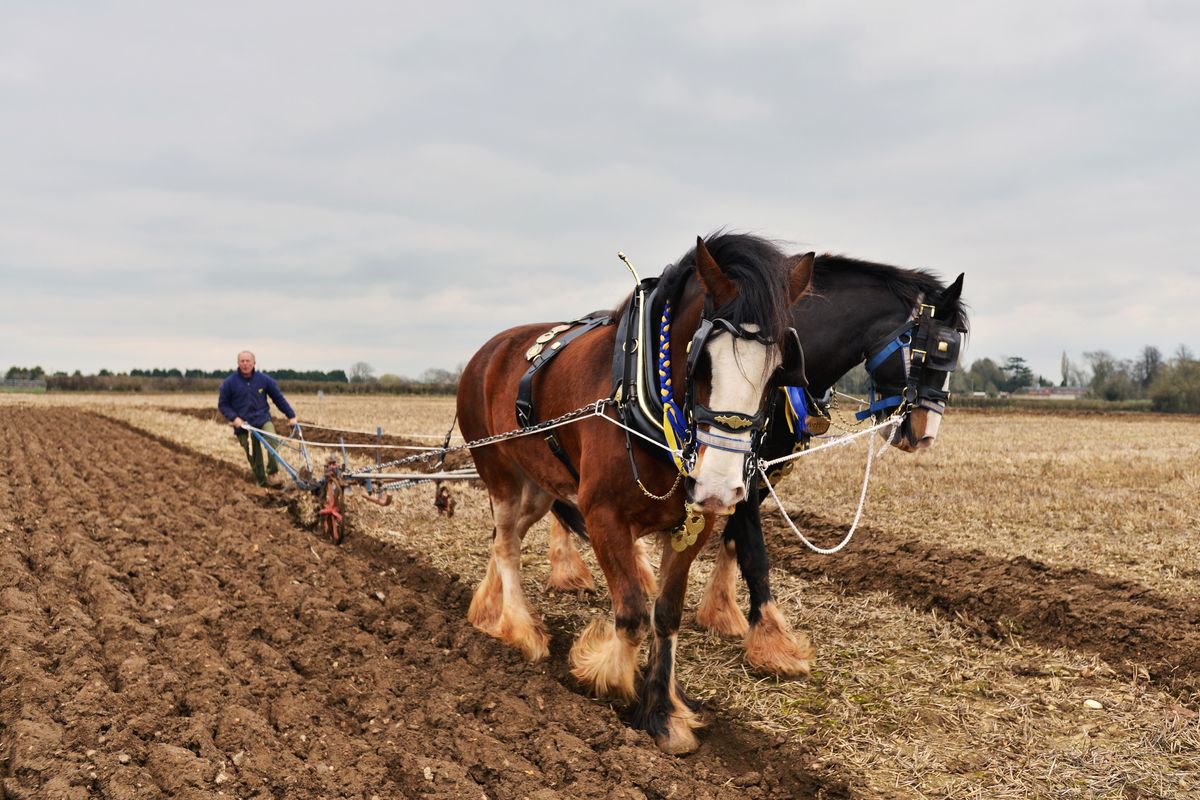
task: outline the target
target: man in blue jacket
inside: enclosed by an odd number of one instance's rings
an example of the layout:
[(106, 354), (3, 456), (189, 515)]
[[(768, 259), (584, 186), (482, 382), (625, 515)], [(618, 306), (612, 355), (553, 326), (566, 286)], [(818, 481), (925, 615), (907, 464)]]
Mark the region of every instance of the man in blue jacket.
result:
[(238, 354), (238, 369), (226, 378), (220, 388), (218, 408), (233, 427), (235, 434), (247, 457), (258, 486), (269, 486), (267, 476), (278, 473), (278, 466), (273, 456), (268, 454), (267, 464), (264, 470), (262, 446), (257, 438), (251, 437), (242, 424), (246, 424), (271, 433), (275, 433), (267, 400), (273, 401), (278, 410), (286, 416), (290, 425), (296, 425), (296, 415), (274, 379), (265, 373), (256, 370), (256, 359), (251, 351), (243, 351)]

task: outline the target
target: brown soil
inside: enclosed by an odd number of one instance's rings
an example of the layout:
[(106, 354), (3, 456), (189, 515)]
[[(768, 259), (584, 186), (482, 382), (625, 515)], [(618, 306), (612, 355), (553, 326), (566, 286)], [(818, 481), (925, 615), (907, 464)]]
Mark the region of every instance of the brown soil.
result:
[[(773, 565), (800, 576), (829, 576), (851, 591), (885, 590), (913, 608), (946, 612), (980, 634), (1001, 638), (1015, 634), (1033, 643), (1094, 653), (1117, 667), (1129, 664), (1146, 669), (1152, 678), (1169, 687), (1185, 691), (1200, 691), (1200, 609), (1163, 596), (1137, 582), (1115, 579), (1081, 568), (1055, 568), (1026, 558), (1002, 559), (979, 550), (958, 551), (919, 541), (901, 539), (884, 531), (861, 526), (851, 547), (834, 556), (819, 556), (808, 550), (778, 518), (777, 512), (764, 509), (764, 528)], [(817, 543), (838, 541), (845, 534), (845, 526), (812, 514), (798, 513), (792, 519)]]
[(360, 536), (338, 549), (290, 523), (281, 495), (246, 486), (242, 472), (157, 440), (112, 420), (66, 409), (10, 408), (0, 418), (0, 797), (303, 797), (558, 798), (754, 798), (849, 797), (844, 783), (804, 771), (812, 756), (800, 747), (718, 719), (697, 755), (680, 759), (662, 755), (645, 735), (628, 729), (613, 709), (577, 694), (563, 664), (565, 636), (556, 638), (550, 664), (532, 665), (463, 621), (470, 588), (428, 566), (422, 556)]

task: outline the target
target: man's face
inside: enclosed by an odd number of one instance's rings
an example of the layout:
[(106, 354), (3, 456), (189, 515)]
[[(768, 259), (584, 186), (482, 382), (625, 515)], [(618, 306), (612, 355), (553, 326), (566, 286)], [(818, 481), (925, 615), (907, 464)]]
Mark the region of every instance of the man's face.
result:
[(238, 367), (239, 371), (242, 375), (247, 377), (253, 372), (256, 363), (255, 358), (252, 353), (243, 352), (238, 355)]

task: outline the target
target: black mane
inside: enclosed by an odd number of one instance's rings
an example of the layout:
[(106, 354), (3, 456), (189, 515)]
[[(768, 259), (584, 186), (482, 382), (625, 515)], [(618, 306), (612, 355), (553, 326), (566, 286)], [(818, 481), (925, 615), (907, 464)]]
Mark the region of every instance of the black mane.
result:
[[(946, 288), (936, 276), (927, 271), (919, 269), (909, 269), (832, 254), (822, 254), (816, 257), (814, 265), (813, 293), (819, 295), (822, 285), (840, 276), (857, 275), (885, 283), (892, 292), (907, 305), (915, 308), (918, 301), (936, 300)], [(959, 299), (949, 308), (938, 308), (938, 317), (945, 315), (944, 321), (952, 327), (967, 330), (970, 326), (965, 304)]]
[[(719, 231), (705, 238), (705, 246), (726, 275), (740, 287), (736, 298), (722, 307), (714, 310), (714, 316), (726, 319), (735, 325), (756, 324), (764, 336), (778, 341), (790, 323), (785, 289), (780, 291), (780, 280), (786, 281), (787, 255), (769, 240), (749, 234), (726, 233)], [(665, 267), (659, 278), (653, 302), (649, 309), (653, 319), (659, 319), (665, 298), (677, 299), (689, 279), (695, 275), (695, 247), (676, 262)], [(633, 296), (628, 295), (611, 313), (614, 318), (622, 318)]]

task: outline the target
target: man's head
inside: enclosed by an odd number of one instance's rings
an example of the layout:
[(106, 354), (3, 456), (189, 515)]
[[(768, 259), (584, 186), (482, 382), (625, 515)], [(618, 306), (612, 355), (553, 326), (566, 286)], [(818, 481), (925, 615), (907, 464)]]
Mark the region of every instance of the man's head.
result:
[(254, 354), (248, 350), (239, 352), (237, 357), (238, 369), (239, 373), (244, 377), (249, 377), (254, 371), (256, 364), (256, 360)]

